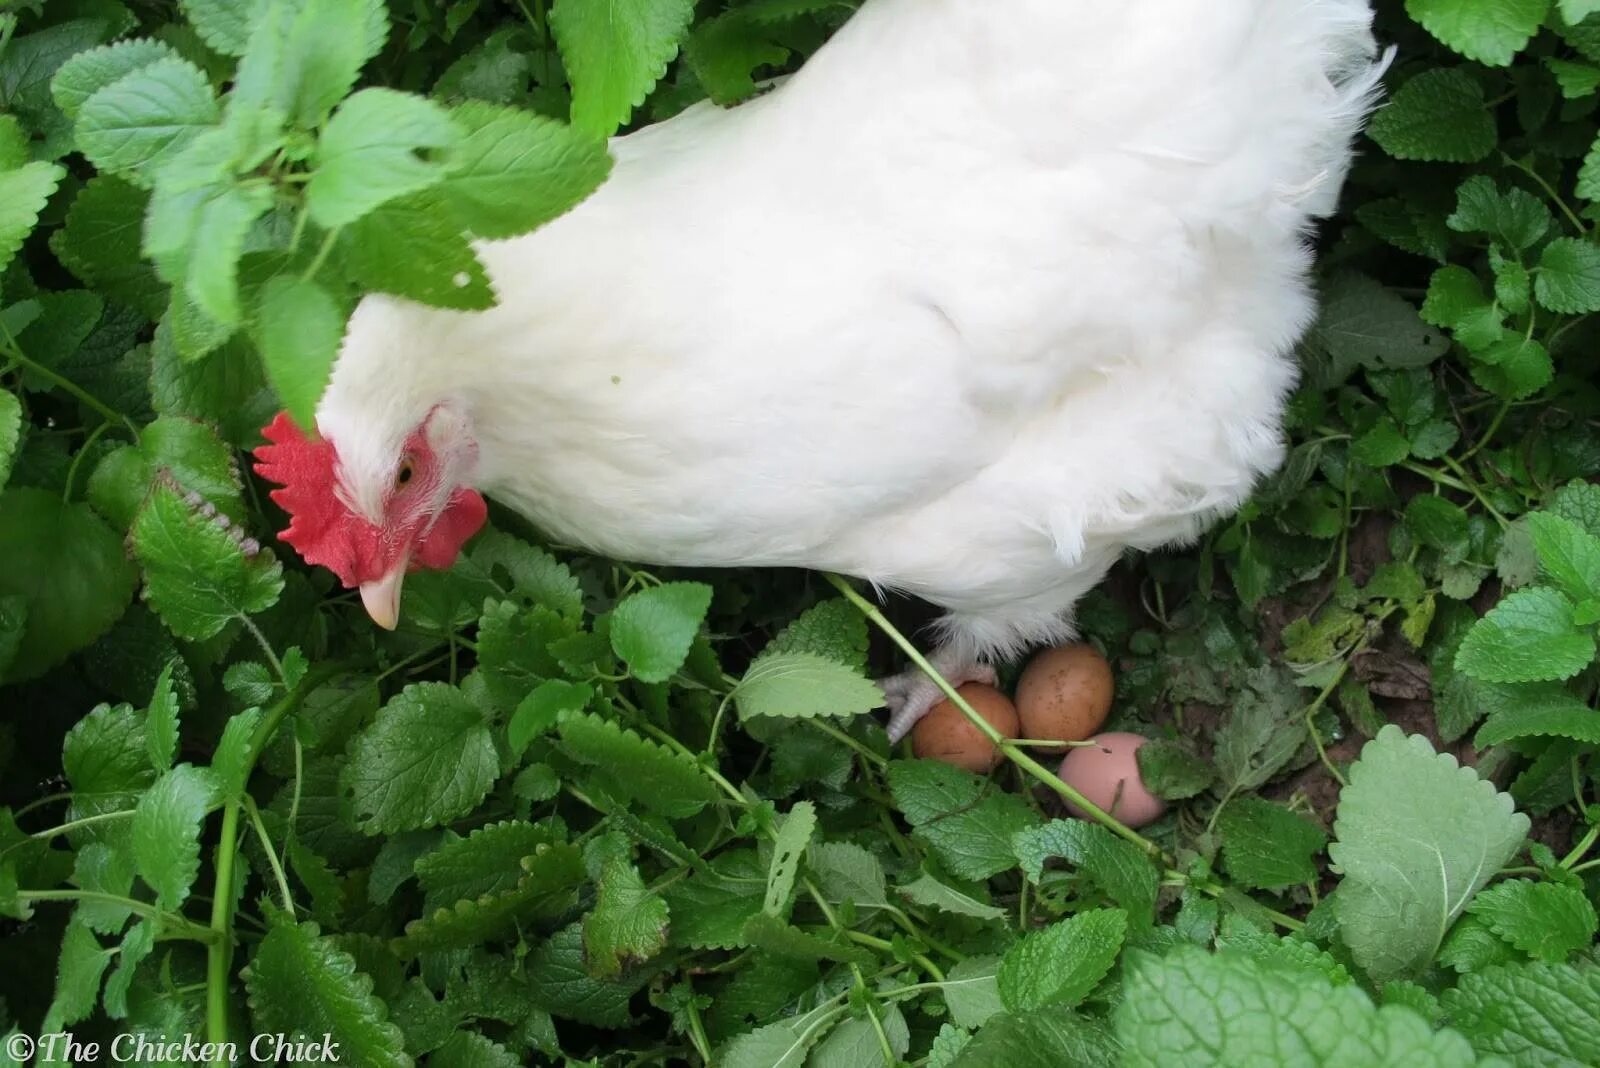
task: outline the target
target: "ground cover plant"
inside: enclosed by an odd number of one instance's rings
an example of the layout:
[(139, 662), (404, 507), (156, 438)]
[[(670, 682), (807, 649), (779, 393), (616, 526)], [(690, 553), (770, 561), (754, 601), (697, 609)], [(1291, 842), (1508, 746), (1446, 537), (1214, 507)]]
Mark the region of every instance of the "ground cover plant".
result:
[[(662, 573), (554, 547), (501, 511), (451, 572), (410, 577), (399, 632), (376, 631), (354, 595), (274, 546), (283, 518), (243, 461), (279, 403), (303, 419), (316, 403), (353, 300), (371, 290), (469, 310), (494, 299), (465, 235), (508, 236), (538, 227), (606, 179), (605, 136), (710, 98), (732, 104), (805, 59), (851, 11), (825, 0), (468, 2), (345, 0), (0, 3), (0, 918), (0, 1030), (110, 1044), (116, 1035), (236, 1043), (246, 1060), (252, 1035), (333, 1036), (346, 1064), (798, 1066), (1600, 1064), (1597, 633), (1600, 623), (1600, 319), (1600, 3), (1581, 0), (1417, 0), (1379, 4), (1379, 36), (1400, 50), (1342, 205), (1319, 244), (1323, 316), (1304, 346), (1287, 463), (1241, 513), (1189, 549), (1129, 560), (1082, 605), (1081, 625), (1118, 674), (1112, 725), (1150, 736), (1140, 768), (1170, 810), (1145, 829), (1065, 817), (1055, 752), (1013, 742), (988, 778), (889, 749), (868, 679), (918, 657), (916, 606), (876, 603), (846, 581), (789, 573)], [(58, 1047), (36, 1063), (96, 1060)]]

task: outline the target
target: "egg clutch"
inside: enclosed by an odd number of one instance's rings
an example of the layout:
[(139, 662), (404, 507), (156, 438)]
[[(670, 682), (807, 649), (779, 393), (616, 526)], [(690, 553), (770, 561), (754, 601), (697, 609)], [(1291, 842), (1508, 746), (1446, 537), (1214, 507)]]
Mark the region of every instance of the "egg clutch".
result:
[[(1014, 701), (998, 689), (978, 683), (967, 683), (956, 692), (1004, 738), (1075, 743), (1062, 761), (1058, 773), (1061, 779), (1097, 806), (1130, 827), (1142, 827), (1161, 816), (1166, 805), (1143, 785), (1135, 755), (1147, 739), (1129, 732), (1099, 733), (1112, 708), (1114, 682), (1109, 664), (1097, 650), (1087, 644), (1073, 644), (1045, 650), (1032, 659), (1017, 682)], [(915, 756), (937, 760), (980, 774), (991, 772), (1004, 759), (1000, 750), (950, 701), (945, 699), (919, 721), (911, 734)], [(1076, 816), (1086, 815), (1069, 802), (1068, 809)]]

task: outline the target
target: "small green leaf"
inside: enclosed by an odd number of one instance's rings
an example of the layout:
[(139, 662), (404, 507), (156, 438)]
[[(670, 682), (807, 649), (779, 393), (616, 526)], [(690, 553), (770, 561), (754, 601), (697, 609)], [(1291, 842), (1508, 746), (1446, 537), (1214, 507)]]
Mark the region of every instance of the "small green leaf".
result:
[(6, 268), (25, 240), (38, 224), (39, 216), (66, 173), (60, 166), (42, 161), (32, 161), (17, 168), (0, 171), (0, 272)]
[(687, 818), (720, 796), (694, 760), (646, 740), (608, 720), (589, 714), (569, 715), (559, 726), (563, 747), (577, 760), (592, 767), (592, 774), (601, 779), (615, 796), (635, 799), (650, 810), (671, 818)]
[(586, 684), (574, 683), (559, 678), (541, 682), (517, 707), (508, 726), (508, 741), (513, 755), (520, 756), (532, 740), (553, 729), (563, 714), (580, 712), (587, 708), (593, 697), (593, 688)]
[(186, 19), (211, 48), (227, 56), (240, 56), (244, 54), (252, 25), (266, 5), (266, 0), (180, 0), (180, 6)]
[(572, 125), (598, 137), (609, 137), (623, 124), (666, 70), (688, 28), (694, 12), (694, 0), (612, 0), (604, 5), (578, 0), (557, 0), (548, 17), (573, 87)]
[(385, 705), (374, 722), (355, 738), (340, 780), (342, 788), (351, 794), (355, 821), (369, 833), (389, 833), (432, 826), (466, 815), (483, 799), (499, 774), (499, 765), (489, 727), (480, 711), (461, 691), (441, 683), (411, 684)]
[(122, 78), (159, 60), (180, 58), (168, 44), (153, 38), (136, 38), (76, 53), (57, 70), (51, 82), (51, 94), (56, 104), (68, 118), (76, 119), (83, 104), (97, 92)]
[(535, 1005), (558, 1017), (602, 1027), (617, 1028), (625, 1025), (629, 1018), (628, 1005), (633, 994), (652, 978), (650, 971), (644, 968), (628, 979), (609, 981), (591, 977), (584, 966), (581, 925), (575, 923), (555, 933), (529, 956), (527, 966), (529, 992)]
[(297, 423), (304, 428), (313, 426), (315, 408), (328, 381), (344, 334), (345, 316), (331, 295), (315, 281), (283, 274), (263, 286), (258, 297), (256, 334), (266, 376)]
[(1491, 66), (1506, 66), (1538, 31), (1550, 5), (1550, 0), (1478, 0), (1472, 3), (1463, 3), (1458, 0), (1406, 0), (1406, 12), (1442, 42), (1466, 57)]
[(486, 271), (434, 189), (381, 204), (341, 231), (337, 247), (351, 278), (366, 289), (387, 293), (428, 305), (463, 310), (480, 310), (493, 306), (495, 300)]
[(914, 903), (951, 913), (983, 920), (992, 920), (1006, 915), (1006, 910), (980, 901), (939, 881), (927, 873), (923, 873), (919, 878), (910, 883), (897, 887), (898, 891)]
[(1457, 208), (1446, 220), (1451, 229), (1461, 232), (1487, 234), (1507, 249), (1519, 250), (1534, 246), (1554, 224), (1553, 216), (1545, 203), (1524, 190), (1514, 187), (1502, 193), (1492, 178), (1478, 174), (1466, 180), (1457, 191)]
[(1127, 930), (1127, 918), (1120, 909), (1096, 909), (1082, 912), (1042, 930), (1027, 934), (1004, 955), (998, 970), (999, 991), (1007, 1009), (1014, 1013), (1030, 1012), (1051, 1004), (1077, 1005), (1101, 982), (1119, 956)]
[(1479, 83), (1462, 68), (1435, 68), (1426, 69), (1400, 86), (1387, 105), (1373, 116), (1367, 132), (1388, 154), (1398, 159), (1472, 163), (1492, 153), (1496, 142), (1496, 131)]
[(604, 863), (597, 878), (596, 906), (583, 921), (583, 943), (592, 974), (600, 978), (616, 977), (627, 966), (651, 959), (666, 947), (669, 916), (668, 904), (660, 895), (648, 889), (632, 863), (624, 856), (613, 856)]
[(1456, 657), (1455, 668), (1487, 682), (1527, 682), (1568, 679), (1584, 669), (1597, 655), (1594, 634), (1576, 627), (1573, 603), (1556, 590), (1538, 587), (1516, 591), (1502, 600), (1468, 632)]
[(701, 583), (673, 582), (637, 591), (620, 602), (612, 614), (610, 637), (613, 649), (627, 663), (632, 674), (642, 682), (664, 682), (677, 672), (682, 665), (710, 606), (712, 589)]
[(99, 998), (101, 977), (116, 952), (102, 946), (89, 928), (79, 922), (67, 923), (59, 955), (55, 995), (46, 1013), (41, 1030), (49, 1033), (82, 1021), (92, 1013)]
[[(329, 111), (348, 94), (365, 62), (381, 50), (389, 30), (387, 7), (381, 0), (297, 0), (293, 3), (267, 2), (255, 7), (261, 0), (244, 0), (254, 8), (248, 22), (248, 36), (234, 80), (230, 109), (257, 108), (275, 112), (303, 131), (322, 128)], [(237, 47), (237, 26), (225, 31), (224, 52)]]
[(1542, 573), (1574, 602), (1600, 596), (1600, 539), (1569, 519), (1547, 512), (1536, 512), (1528, 515), (1525, 520), (1532, 537)]
[(884, 705), (884, 694), (880, 687), (853, 668), (811, 653), (797, 652), (761, 654), (752, 662), (734, 692), (741, 717), (811, 718), (824, 715), (853, 716)]
[(1275, 889), (1315, 881), (1318, 875), (1314, 857), (1326, 844), (1327, 838), (1320, 827), (1294, 812), (1258, 797), (1237, 798), (1224, 808), (1218, 825), (1222, 835), (1223, 862), (1228, 874), (1244, 886), (1260, 889)]
[(220, 113), (209, 81), (199, 68), (177, 57), (154, 61), (103, 87), (82, 103), (76, 125), (78, 147), (99, 170), (120, 173), (136, 184), (149, 187), (160, 166), (180, 153), (194, 138), (217, 122)]
[(1408, 457), (1410, 449), (1408, 440), (1391, 418), (1383, 417), (1370, 429), (1355, 439), (1351, 445), (1351, 454), (1354, 459), (1371, 467), (1385, 467), (1400, 463)]
[(397, 954), (408, 957), (424, 952), (467, 948), (500, 938), (529, 924), (551, 920), (570, 911), (576, 903), (576, 893), (584, 878), (582, 852), (575, 847), (564, 843), (537, 846), (534, 854), (520, 861), (525, 873), (511, 888), (457, 901), (452, 906), (437, 908), (422, 919), (406, 925), (404, 937), (393, 944)]
[(933, 760), (895, 761), (889, 764), (888, 779), (895, 804), (915, 829), (915, 835), (933, 849), (950, 873), (962, 879), (985, 879), (1016, 864), (1012, 843), (1015, 834), (1040, 824), (1039, 818), (1019, 796), (999, 790), (990, 782), (951, 766)]
[(1595, 910), (1581, 889), (1565, 884), (1537, 882), (1516, 878), (1479, 892), (1469, 907), (1469, 912), (1482, 920), (1498, 935), (1520, 950), (1538, 959), (1554, 963), (1563, 962), (1573, 953), (1592, 944), (1599, 923)]
[(229, 801), (243, 796), (254, 752), (251, 748), (256, 728), (261, 718), (260, 712), (252, 707), (229, 718), (212, 758), (211, 769), (221, 796)]
[(186, 418), (162, 416), (142, 428), (138, 444), (109, 452), (96, 468), (88, 483), (88, 498), (97, 510), (123, 528), (131, 526), (156, 481), (166, 473), (187, 491), (198, 494), (231, 522), (243, 519), (245, 514), (243, 488), (233, 450), (218, 438), (211, 426)]
[(1134, 931), (1146, 930), (1153, 924), (1160, 874), (1147, 855), (1135, 845), (1118, 838), (1105, 828), (1085, 820), (1058, 820), (1020, 832), (1013, 840), (1015, 852), (1024, 873), (1035, 883), (1041, 880), (1046, 860), (1056, 857), (1066, 860), (1073, 870), (1087, 878), (1118, 906)]
[(165, 773), (139, 800), (132, 823), (131, 842), (138, 873), (157, 892), (159, 905), (167, 909), (177, 909), (187, 898), (199, 871), (200, 850), (199, 837), (203, 820), (216, 798), (216, 783), (208, 771), (183, 764)]
[(612, 165), (604, 141), (525, 110), (473, 102), (454, 109), (450, 115), (465, 134), (447, 158), (444, 195), (465, 226), (480, 238), (509, 238), (535, 229), (573, 208), (605, 180)]
[[(21, 404), (16, 395), (8, 391), (0, 390), (0, 491), (3, 489), (10, 476), (13, 461), (21, 438), (22, 424), (22, 411)], [(0, 677), (4, 672), (4, 666), (0, 664)]]
[(178, 735), (178, 700), (172, 685), (174, 662), (169, 661), (162, 670), (148, 707), (146, 726), (147, 749), (154, 769), (160, 774), (171, 768), (177, 751)]
[(1590, 242), (1574, 238), (1561, 237), (1551, 241), (1542, 252), (1534, 280), (1534, 294), (1540, 305), (1551, 310), (1566, 313), (1582, 313), (1600, 310), (1600, 249)]
[(445, 166), (424, 153), (442, 153), (456, 146), (461, 133), (444, 110), (424, 97), (372, 87), (354, 94), (340, 106), (320, 138), (313, 175), (307, 186), (307, 207), (314, 222), (330, 230), (348, 225), (388, 201), (426, 188), (444, 180)]
[(815, 879), (824, 897), (838, 905), (850, 900), (859, 909), (886, 906), (885, 876), (881, 862), (864, 847), (850, 843), (829, 843), (819, 842), (811, 845), (807, 855), (806, 866)]
[(774, 842), (772, 859), (769, 868), (763, 907), (767, 914), (781, 918), (787, 916), (790, 896), (797, 874), (799, 865), (817, 825), (815, 805), (809, 801), (800, 801), (793, 806), (782, 822)]
[(523, 821), (501, 821), (477, 829), (465, 838), (452, 838), (415, 860), (415, 873), (426, 896), (424, 908), (428, 911), (466, 899), (475, 899), (513, 889), (525, 875), (520, 862), (557, 838), (551, 830)]
[(862, 673), (866, 672), (869, 638), (865, 618), (845, 598), (834, 598), (813, 606), (784, 628), (763, 650), (763, 656), (781, 653), (809, 653), (849, 666)]

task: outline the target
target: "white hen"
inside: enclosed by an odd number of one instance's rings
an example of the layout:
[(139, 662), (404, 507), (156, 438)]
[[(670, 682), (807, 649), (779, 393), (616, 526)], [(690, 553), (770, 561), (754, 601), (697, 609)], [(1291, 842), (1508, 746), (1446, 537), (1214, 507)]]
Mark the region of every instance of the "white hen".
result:
[[(627, 560), (682, 565), (826, 568), (915, 594), (945, 608), (936, 663), (955, 683), (984, 675), (984, 661), (1071, 633), (1071, 608), (1125, 550), (1182, 541), (1239, 504), (1280, 458), (1279, 411), (1296, 372), (1288, 352), (1309, 322), (1307, 224), (1332, 208), (1379, 74), (1366, 0), (870, 0), (799, 73), (771, 93), (730, 111), (705, 105), (615, 142), (614, 176), (579, 208), (528, 237), (479, 246), (500, 300), (489, 312), (457, 314), (371, 296), (358, 309), (316, 421), (335, 453), (336, 494), (390, 549), (341, 572), (389, 626), (414, 545), (461, 486), (480, 487), (562, 540)], [(902, 735), (937, 696), (930, 683), (890, 681), (891, 735)], [(429, 450), (426, 494), (404, 499), (418, 444)]]

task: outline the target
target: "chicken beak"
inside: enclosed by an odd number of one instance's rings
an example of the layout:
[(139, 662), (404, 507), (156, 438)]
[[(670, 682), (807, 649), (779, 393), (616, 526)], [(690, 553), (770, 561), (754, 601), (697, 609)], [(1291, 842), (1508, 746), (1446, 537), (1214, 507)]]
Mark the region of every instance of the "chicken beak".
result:
[(380, 628), (393, 631), (398, 624), (402, 586), (406, 571), (406, 561), (402, 560), (391, 572), (379, 579), (359, 584), (362, 603), (371, 618)]

